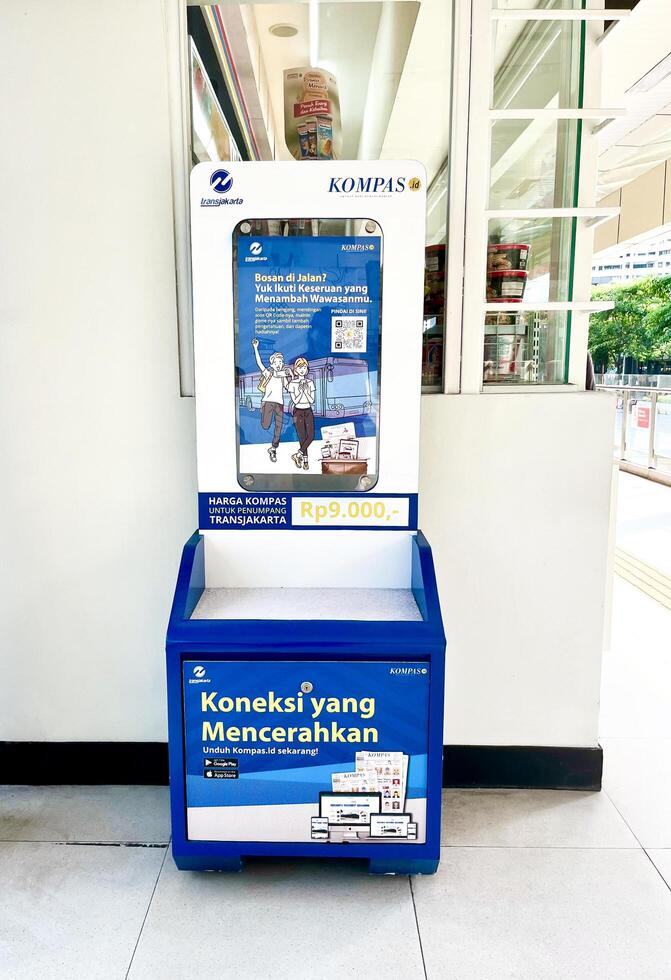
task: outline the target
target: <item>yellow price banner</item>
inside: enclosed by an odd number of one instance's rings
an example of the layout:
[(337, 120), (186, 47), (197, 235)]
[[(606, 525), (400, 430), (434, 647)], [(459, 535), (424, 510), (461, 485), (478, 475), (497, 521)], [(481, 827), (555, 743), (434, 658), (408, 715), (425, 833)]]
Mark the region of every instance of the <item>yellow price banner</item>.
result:
[(409, 520), (409, 497), (337, 497), (314, 496), (292, 498), (292, 526), (401, 527), (407, 527)]

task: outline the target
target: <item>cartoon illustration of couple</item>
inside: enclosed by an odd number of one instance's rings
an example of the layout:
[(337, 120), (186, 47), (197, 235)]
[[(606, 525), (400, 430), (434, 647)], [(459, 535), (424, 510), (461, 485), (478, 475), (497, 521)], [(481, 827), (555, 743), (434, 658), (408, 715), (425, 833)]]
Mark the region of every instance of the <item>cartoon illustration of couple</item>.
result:
[(256, 361), (262, 376), (259, 386), (263, 393), (261, 404), (261, 426), (267, 431), (274, 422), (271, 445), (268, 450), (271, 462), (277, 462), (277, 452), (281, 437), (284, 412), (284, 389), (289, 392), (293, 409), (294, 424), (299, 443), (299, 450), (291, 456), (298, 469), (309, 470), (308, 449), (314, 439), (314, 416), (312, 406), (315, 399), (315, 382), (309, 378), (309, 362), (303, 357), (296, 358), (292, 370), (285, 366), (283, 353), (275, 352), (270, 355), (268, 368), (264, 364), (258, 351), (259, 339), (253, 338), (252, 344)]

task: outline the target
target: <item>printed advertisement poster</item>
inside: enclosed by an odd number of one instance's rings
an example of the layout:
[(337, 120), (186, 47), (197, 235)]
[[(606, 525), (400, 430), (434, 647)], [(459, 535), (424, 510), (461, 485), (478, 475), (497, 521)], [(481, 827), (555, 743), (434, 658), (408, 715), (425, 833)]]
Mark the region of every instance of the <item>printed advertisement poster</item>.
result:
[(342, 152), (342, 140), (339, 96), (337, 82), (332, 74), (321, 69), (305, 68), (284, 70), (284, 92), (285, 138), (287, 148), (296, 160), (329, 160), (340, 159)]
[(236, 348), (238, 443), (238, 480), (243, 489), (310, 489), (369, 490), (377, 483), (382, 239), (375, 222), (368, 223), (375, 233), (366, 235), (277, 236), (245, 234), (251, 223), (241, 222), (235, 242)]
[(391, 839), (411, 845), (426, 840), (429, 667), (422, 662), (304, 662), (300, 663), (240, 662), (225, 663), (200, 660), (183, 664), (186, 771), (187, 831), (190, 840), (357, 842), (375, 843)]

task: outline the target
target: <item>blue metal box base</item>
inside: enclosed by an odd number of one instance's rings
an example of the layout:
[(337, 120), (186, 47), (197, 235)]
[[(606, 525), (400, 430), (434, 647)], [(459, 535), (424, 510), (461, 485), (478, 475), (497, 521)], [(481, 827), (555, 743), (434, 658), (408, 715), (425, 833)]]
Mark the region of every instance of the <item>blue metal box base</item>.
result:
[[(438, 870), (439, 858), (431, 859), (413, 859), (407, 860), (388, 858), (381, 860), (377, 858), (369, 858), (367, 872), (372, 875), (432, 875)], [(247, 857), (237, 856), (227, 857), (219, 854), (211, 855), (205, 860), (201, 857), (193, 855), (177, 856), (173, 853), (174, 862), (180, 870), (205, 871), (227, 873), (240, 873), (244, 870)], [(329, 854), (328, 860), (353, 860), (365, 862), (360, 855), (348, 853), (344, 855)], [(296, 858), (299, 860), (307, 858), (313, 860), (316, 855), (305, 853)]]
[[(439, 862), (442, 767), (444, 664), (445, 642), (430, 546), (420, 531), (413, 538), (412, 589), (423, 620), (412, 622), (328, 621), (283, 621), (281, 631), (273, 621), (251, 620), (191, 620), (191, 615), (205, 587), (203, 537), (196, 532), (187, 543), (183, 552), (167, 636), (167, 666), (171, 802), (173, 857), (178, 868), (186, 870), (241, 871), (247, 858), (261, 857), (368, 861), (370, 874), (430, 874), (436, 871)], [(194, 659), (215, 662), (274, 662), (347, 663), (351, 669), (352, 662), (426, 662), (429, 674), (427, 775), (426, 780), (426, 842), (320, 842), (189, 840), (187, 836), (183, 663)]]

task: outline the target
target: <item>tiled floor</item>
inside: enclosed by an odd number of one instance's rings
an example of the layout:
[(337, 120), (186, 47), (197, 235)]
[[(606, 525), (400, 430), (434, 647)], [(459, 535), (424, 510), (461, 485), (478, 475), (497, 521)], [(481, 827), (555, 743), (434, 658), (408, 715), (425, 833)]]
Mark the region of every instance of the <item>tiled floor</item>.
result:
[[(444, 794), (443, 858), (437, 876), (422, 878), (370, 878), (356, 865), (252, 863), (238, 876), (176, 872), (167, 846), (169, 831), (167, 790), (152, 787), (6, 788), (0, 793), (0, 979), (5, 980), (191, 980), (195, 977), (310, 980), (380, 976), (402, 980), (671, 980), (671, 718), (667, 693), (671, 688), (670, 613), (627, 583), (616, 578), (612, 649), (605, 657), (603, 699), (605, 770), (603, 793), (512, 791), (449, 791)], [(631, 622), (649, 624), (645, 645)]]
[(238, 876), (176, 872), (167, 845), (169, 830), (167, 790), (152, 787), (0, 788), (0, 980), (190, 980), (201, 977), (242, 980), (321, 980), (381, 977), (400, 980), (671, 980), (671, 612), (616, 578), (612, 649), (605, 655), (602, 714), (605, 758), (604, 789), (601, 793), (510, 791), (451, 791), (445, 793), (442, 862), (435, 877), (371, 878), (355, 864), (253, 862)]
[[(356, 865), (251, 862), (240, 876), (177, 872), (164, 842), (168, 832), (167, 798), (163, 791), (122, 788), (53, 790), (49, 788), (5, 790), (0, 799), (0, 972), (3, 980), (123, 979), (178, 980), (202, 976), (249, 980), (284, 977), (299, 980), (385, 976), (393, 980), (560, 980), (669, 980), (671, 976), (671, 821), (645, 805), (645, 788), (634, 764), (627, 779), (629, 756), (625, 755), (618, 775), (616, 806), (607, 794), (511, 791), (446, 792), (443, 858), (437, 876), (422, 878), (371, 878)], [(74, 819), (66, 834), (57, 828), (67, 798)], [(88, 815), (97, 811), (95, 834)], [(92, 836), (107, 843), (89, 843)]]

